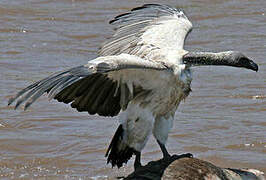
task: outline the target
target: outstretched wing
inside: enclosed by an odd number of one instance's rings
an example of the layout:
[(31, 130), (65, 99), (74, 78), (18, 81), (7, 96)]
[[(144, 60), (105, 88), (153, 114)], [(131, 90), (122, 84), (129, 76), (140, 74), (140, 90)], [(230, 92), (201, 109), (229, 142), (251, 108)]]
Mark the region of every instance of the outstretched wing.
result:
[(167, 5), (151, 4), (147, 4), (140, 7), (134, 8), (129, 12), (118, 16), (111, 20), (109, 24), (115, 25), (115, 29), (116, 31), (112, 38), (111, 38), (100, 48), (99, 53), (100, 56), (117, 55), (123, 53), (144, 57), (148, 53), (155, 49), (162, 49), (166, 48), (171, 49), (183, 49), (184, 42), (188, 34), (192, 29), (192, 23), (188, 19), (185, 14), (183, 10), (174, 8)]
[(104, 116), (114, 116), (118, 114), (121, 108), (125, 109), (129, 101), (134, 97), (150, 91), (151, 89), (142, 86), (148, 81), (152, 81), (152, 73), (160, 72), (168, 69), (167, 67), (160, 63), (142, 59), (135, 56), (124, 54), (117, 56), (112, 56), (100, 57), (88, 62), (88, 64), (70, 69), (62, 72), (56, 73), (48, 77), (33, 84), (22, 90), (15, 96), (9, 99), (9, 105), (15, 101), (16, 101), (15, 109), (16, 108), (25, 102), (25, 110), (44, 93), (48, 93), (49, 98), (54, 98), (60, 102), (71, 103), (71, 107), (75, 108), (79, 111), (86, 111), (90, 114), (98, 114)]

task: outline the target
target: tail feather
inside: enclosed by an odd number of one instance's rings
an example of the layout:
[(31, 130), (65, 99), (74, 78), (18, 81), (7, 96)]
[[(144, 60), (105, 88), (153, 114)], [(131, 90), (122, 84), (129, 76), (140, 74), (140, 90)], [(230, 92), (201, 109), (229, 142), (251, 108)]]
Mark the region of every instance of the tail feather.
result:
[(131, 158), (135, 151), (135, 150), (127, 145), (122, 141), (123, 139), (123, 135), (124, 131), (122, 125), (123, 124), (121, 124), (116, 131), (115, 135), (114, 135), (110, 144), (105, 155), (105, 157), (109, 157), (107, 159), (107, 164), (110, 163), (112, 164), (112, 167), (116, 166), (119, 168), (123, 166), (123, 162), (124, 163), (126, 164), (129, 159)]

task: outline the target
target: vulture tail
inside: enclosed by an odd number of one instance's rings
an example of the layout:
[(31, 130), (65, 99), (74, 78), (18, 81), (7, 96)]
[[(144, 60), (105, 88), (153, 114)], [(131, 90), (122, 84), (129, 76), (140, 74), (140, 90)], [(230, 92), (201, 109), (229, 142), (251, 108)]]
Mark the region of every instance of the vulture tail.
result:
[(116, 166), (119, 168), (123, 166), (123, 162), (124, 163), (126, 164), (129, 159), (131, 158), (135, 151), (134, 149), (130, 147), (124, 142), (123, 141), (123, 135), (124, 131), (121, 123), (120, 125), (116, 131), (114, 136), (113, 137), (111, 142), (105, 155), (106, 158), (107, 156), (107, 164), (110, 163), (112, 164), (112, 167)]

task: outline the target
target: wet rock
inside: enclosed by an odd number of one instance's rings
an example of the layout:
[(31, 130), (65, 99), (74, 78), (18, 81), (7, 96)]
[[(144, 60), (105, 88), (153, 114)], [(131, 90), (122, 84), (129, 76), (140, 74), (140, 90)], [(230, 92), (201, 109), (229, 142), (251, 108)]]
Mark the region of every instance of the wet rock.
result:
[(176, 156), (172, 156), (171, 158), (167, 159), (163, 159), (156, 161), (149, 162), (147, 165), (140, 168), (128, 176), (123, 179), (128, 180), (161, 180), (159, 179), (168, 180), (265, 180), (263, 172), (257, 170), (247, 169), (241, 169), (221, 168), (214, 165), (208, 162), (199, 159), (193, 158), (180, 158)]

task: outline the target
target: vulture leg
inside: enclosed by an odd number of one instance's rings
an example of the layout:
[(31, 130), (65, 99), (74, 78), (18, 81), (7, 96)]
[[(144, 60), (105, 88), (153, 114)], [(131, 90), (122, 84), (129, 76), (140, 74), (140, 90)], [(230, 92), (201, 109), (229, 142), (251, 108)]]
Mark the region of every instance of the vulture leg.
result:
[(186, 157), (188, 158), (192, 158), (193, 156), (191, 153), (187, 153), (179, 155), (175, 155), (171, 156), (168, 152), (164, 144), (160, 143), (161, 142), (157, 140), (158, 143), (160, 147), (163, 154), (163, 159), (168, 159), (172, 158), (174, 159), (178, 159)]
[(168, 152), (164, 144), (162, 144), (158, 139), (157, 142), (158, 143), (163, 154), (163, 158), (165, 159), (169, 159), (171, 156)]
[(136, 156), (135, 159), (134, 166), (135, 172), (138, 168), (142, 167), (141, 162), (141, 152), (137, 151), (134, 152)]

